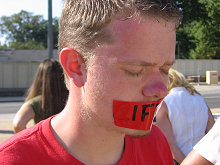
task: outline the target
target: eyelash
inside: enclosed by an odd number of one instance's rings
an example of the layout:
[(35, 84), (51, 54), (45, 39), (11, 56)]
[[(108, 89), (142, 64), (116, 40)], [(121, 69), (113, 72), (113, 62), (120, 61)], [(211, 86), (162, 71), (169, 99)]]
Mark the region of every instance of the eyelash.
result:
[(135, 76), (138, 77), (142, 74), (142, 70), (138, 72), (131, 72), (127, 70), (124, 70), (125, 73), (131, 76)]
[[(138, 72), (133, 72), (126, 70), (124, 70), (125, 73), (131, 76), (139, 77), (142, 73), (142, 70)], [(169, 68), (168, 70), (164, 69), (160, 69), (160, 70), (163, 74), (168, 75), (169, 73)]]
[(162, 69), (159, 70), (164, 73), (166, 75), (170, 74), (169, 73), (169, 68), (168, 70)]

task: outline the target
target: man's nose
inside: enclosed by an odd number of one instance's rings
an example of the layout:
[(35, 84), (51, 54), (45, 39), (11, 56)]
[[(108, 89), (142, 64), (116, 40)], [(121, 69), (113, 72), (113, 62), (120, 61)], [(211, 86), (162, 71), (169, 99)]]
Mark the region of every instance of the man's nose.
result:
[(151, 98), (153, 100), (157, 100), (165, 97), (168, 93), (167, 86), (166, 82), (163, 81), (162, 77), (158, 75), (159, 76), (153, 77), (152, 77), (151, 81), (147, 83), (146, 84), (143, 88), (142, 93), (145, 97)]

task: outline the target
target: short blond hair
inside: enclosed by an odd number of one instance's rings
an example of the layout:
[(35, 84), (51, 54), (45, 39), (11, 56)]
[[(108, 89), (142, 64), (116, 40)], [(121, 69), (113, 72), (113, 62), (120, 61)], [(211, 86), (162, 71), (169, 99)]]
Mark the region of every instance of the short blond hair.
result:
[(139, 13), (143, 15), (150, 15), (155, 17), (159, 17), (163, 18), (168, 21), (172, 20), (178, 24), (180, 19), (180, 12), (172, 0), (66, 0), (63, 7), (61, 16), (59, 22), (59, 30), (58, 45), (59, 51), (66, 47), (74, 48), (77, 52), (81, 54), (83, 59), (87, 60), (91, 54), (94, 49), (99, 45), (108, 42), (112, 35), (105, 31), (105, 27), (114, 19), (117, 13), (122, 12), (130, 12), (130, 15), (135, 13)]
[(170, 92), (171, 89), (177, 87), (183, 87), (187, 89), (191, 95), (195, 95), (193, 94), (196, 93), (200, 95), (201, 95), (187, 80), (183, 74), (178, 71), (174, 69), (170, 69), (169, 72), (169, 76), (168, 91)]
[[(163, 18), (167, 21), (174, 21), (178, 26), (181, 15), (179, 10), (173, 2), (172, 0), (65, 0), (61, 16), (59, 22), (59, 27), (58, 46), (59, 52), (66, 47), (74, 48), (81, 56), (87, 67), (87, 63), (94, 53), (93, 52), (97, 46), (107, 43), (112, 43), (112, 37), (110, 33), (106, 30), (106, 26), (113, 20), (118, 13), (127, 13), (126, 18), (140, 14), (148, 16), (148, 15), (159, 18)], [(67, 74), (65, 77), (68, 78)]]

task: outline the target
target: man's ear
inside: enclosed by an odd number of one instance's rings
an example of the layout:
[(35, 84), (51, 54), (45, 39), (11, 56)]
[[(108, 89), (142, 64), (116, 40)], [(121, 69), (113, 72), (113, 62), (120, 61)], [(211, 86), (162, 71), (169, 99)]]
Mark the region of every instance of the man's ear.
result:
[(74, 84), (78, 87), (82, 87), (84, 85), (83, 76), (81, 70), (81, 66), (83, 63), (83, 61), (79, 53), (73, 49), (71, 48), (65, 48), (61, 50), (59, 58), (60, 58), (60, 62), (67, 75), (69, 76), (69, 78), (73, 80)]

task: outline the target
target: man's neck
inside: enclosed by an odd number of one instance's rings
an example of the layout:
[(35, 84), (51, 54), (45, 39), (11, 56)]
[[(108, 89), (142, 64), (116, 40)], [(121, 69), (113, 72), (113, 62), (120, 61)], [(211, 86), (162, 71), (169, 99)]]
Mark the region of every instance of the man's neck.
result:
[(52, 119), (51, 123), (52, 127), (52, 131), (55, 137), (62, 146), (73, 156), (80, 161), (86, 164), (92, 165), (116, 164), (121, 158), (123, 154), (124, 150), (124, 135), (122, 134), (107, 130), (103, 127), (99, 127), (95, 126), (91, 123), (83, 121), (80, 116), (76, 114), (72, 114), (73, 110), (68, 109), (64, 109), (61, 113)]

